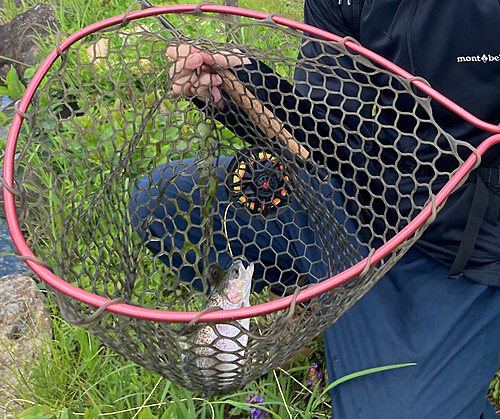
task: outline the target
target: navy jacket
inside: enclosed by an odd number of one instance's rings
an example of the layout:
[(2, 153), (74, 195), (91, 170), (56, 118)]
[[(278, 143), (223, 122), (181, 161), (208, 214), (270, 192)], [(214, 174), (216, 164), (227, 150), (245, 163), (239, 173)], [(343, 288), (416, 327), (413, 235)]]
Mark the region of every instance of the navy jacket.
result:
[[(483, 120), (495, 124), (500, 123), (500, 2), (496, 0), (425, 0), (354, 0), (305, 0), (305, 23), (339, 35), (355, 37), (362, 45), (388, 59), (416, 76), (427, 79), (435, 89)], [(426, 231), (416, 245), (427, 254), (451, 268), (459, 251), (475, 195), (482, 200), (486, 197), (488, 202), (479, 232), (464, 260), (468, 262), (460, 271), (476, 281), (500, 287), (500, 198), (494, 184), (486, 184), (473, 175), (470, 180), (451, 196), (433, 224)], [(337, 132), (300, 115), (303, 110), (306, 115), (311, 107), (303, 97), (314, 96), (302, 88), (313, 81), (310, 73), (305, 84), (305, 72), (297, 67), (295, 75), (296, 83), (294, 87), (272, 75), (270, 69), (262, 63), (253, 62), (249, 67), (259, 67), (260, 72), (251, 74), (253, 85), (260, 100), (274, 104), (273, 110), (282, 120), (298, 141), (304, 141), (315, 147), (318, 141), (315, 136), (305, 134), (303, 129), (325, 130), (320, 135), (332, 138), (332, 144), (345, 141), (344, 137), (336, 138)], [(433, 115), (438, 125), (458, 140), (466, 141), (475, 146), (491, 134), (479, 130), (439, 104), (433, 103)], [(258, 137), (239, 112), (235, 109), (219, 118), (248, 142)], [(327, 165), (331, 170), (345, 170), (340, 164), (342, 148), (323, 142), (328, 159), (318, 154), (319, 163)], [(498, 167), (500, 159), (498, 155), (499, 148), (495, 147), (488, 151), (483, 160), (482, 167)], [(301, 51), (304, 56), (315, 57), (314, 43), (310, 43)], [(315, 107), (314, 113), (320, 120), (328, 110)], [(236, 71), (241, 81), (248, 81), (248, 72)], [(376, 141), (372, 141), (372, 149), (368, 151), (374, 155), (378, 152)], [(477, 195), (479, 182), (487, 191)], [(279, 93), (294, 93), (283, 100)], [(328, 81), (335, 92), (335, 78)], [(339, 94), (331, 94), (332, 101), (338, 100)], [(376, 209), (366, 217), (378, 216)], [(394, 226), (395, 232), (403, 226)], [(360, 111), (369, 112), (371, 107)], [(357, 208), (351, 208), (353, 214)]]

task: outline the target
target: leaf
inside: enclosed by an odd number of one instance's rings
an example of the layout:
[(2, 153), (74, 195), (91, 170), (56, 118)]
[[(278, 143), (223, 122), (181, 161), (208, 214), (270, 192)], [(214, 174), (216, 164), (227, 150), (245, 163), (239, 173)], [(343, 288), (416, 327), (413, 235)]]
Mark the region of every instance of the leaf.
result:
[(175, 412), (177, 416), (174, 416), (174, 418), (181, 417), (187, 419), (188, 419), (189, 415), (188, 409), (187, 408), (183, 401), (177, 396), (175, 392), (173, 392), (170, 394), (174, 401), (173, 405), (175, 409)]
[(23, 78), (26, 79), (32, 79), (36, 72), (36, 68), (30, 67), (32, 68), (28, 68), (25, 70)]
[(44, 129), (49, 130), (54, 130), (57, 124), (57, 122), (56, 118), (46, 118), (41, 124)]
[(209, 124), (202, 120), (201, 120), (197, 123), (196, 127), (198, 134), (200, 137), (204, 138), (208, 137), (211, 133), (212, 132), (212, 128), (211, 124)]
[(219, 179), (218, 178), (214, 178), (209, 181), (209, 182), (207, 190), (208, 190), (208, 195), (210, 198), (214, 198), (216, 197)]
[(157, 417), (153, 415), (150, 408), (148, 407), (144, 407), (146, 408), (141, 409), (138, 415), (138, 419), (152, 419)]
[(101, 412), (100, 411), (97, 407), (91, 408), (93, 409), (86, 408), (84, 414), (84, 419), (93, 419), (98, 418)]
[(166, 409), (161, 417), (161, 419), (176, 419), (178, 418), (176, 406), (173, 402), (168, 408), (169, 409)]
[(173, 126), (166, 129), (165, 134), (165, 138), (168, 139), (174, 140), (180, 137), (180, 131), (178, 127)]
[(20, 419), (49, 419), (54, 417), (53, 411), (49, 406), (37, 404), (21, 412), (18, 417)]
[(358, 377), (388, 370), (402, 368), (404, 367), (418, 365), (415, 363), (405, 363), (403, 364), (399, 364), (384, 366), (373, 368), (368, 369), (349, 374), (336, 380), (326, 387), (320, 396), (321, 397), (325, 395), (333, 388), (342, 383)]
[(187, 141), (183, 140), (178, 140), (175, 145), (176, 149), (179, 151), (183, 151), (187, 149), (188, 148), (188, 144)]
[(22, 84), (17, 74), (17, 72), (13, 66), (11, 66), (11, 69), (7, 75), (6, 80), (7, 88), (10, 93), (3, 93), (14, 99), (21, 99), (26, 91), (26, 87)]
[(73, 412), (71, 409), (69, 409), (65, 411), (61, 413), (61, 415), (57, 418), (60, 419), (76, 419), (77, 417)]
[(0, 111), (0, 125), (6, 125), (7, 123), (7, 117), (4, 113)]

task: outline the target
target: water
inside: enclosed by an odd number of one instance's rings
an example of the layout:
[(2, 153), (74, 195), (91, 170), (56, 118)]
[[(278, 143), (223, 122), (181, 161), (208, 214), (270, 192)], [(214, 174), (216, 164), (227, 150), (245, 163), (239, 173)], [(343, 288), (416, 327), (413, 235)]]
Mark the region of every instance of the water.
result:
[[(10, 109), (12, 108), (6, 109), (12, 104), (13, 100), (7, 96), (3, 95), (0, 95), (0, 111), (3, 112), (7, 113), (12, 110)], [(9, 131), (9, 127), (4, 126), (0, 126), (0, 139), (6, 139)], [(3, 150), (1, 150), (1, 154), (3, 154)]]
[[(9, 131), (9, 129), (8, 127), (0, 126), (0, 140), (2, 139), (6, 139), (8, 135)], [(4, 150), (2, 150), (4, 149), (0, 150), (0, 156), (3, 156)]]
[[(7, 223), (4, 217), (0, 216), (0, 277), (11, 274), (20, 273), (24, 272), (29, 269), (26, 264), (17, 260), (14, 253), (14, 245), (7, 226)], [(9, 105), (14, 101), (5, 95), (0, 95), (0, 111), (4, 112)], [(0, 139), (6, 138), (10, 127), (0, 126)], [(0, 149), (0, 158), (3, 154), (4, 150)], [(0, 175), (2, 170), (0, 169)]]
[(25, 272), (29, 269), (25, 263), (17, 260), (14, 253), (14, 245), (8, 229), (6, 220), (2, 217), (0, 217), (0, 277), (7, 275), (21, 273)]
[(13, 100), (12, 99), (5, 95), (0, 95), (1, 102), (0, 103), (0, 109), (2, 112), (5, 108), (9, 107), (7, 106), (13, 102)]

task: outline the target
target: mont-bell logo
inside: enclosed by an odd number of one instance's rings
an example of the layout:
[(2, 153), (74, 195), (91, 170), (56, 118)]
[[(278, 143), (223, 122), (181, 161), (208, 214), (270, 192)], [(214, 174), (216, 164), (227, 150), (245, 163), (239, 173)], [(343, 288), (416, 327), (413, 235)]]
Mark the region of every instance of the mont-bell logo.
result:
[(496, 55), (486, 54), (481, 54), (483, 55), (462, 56), (458, 56), (457, 59), (457, 63), (466, 62), (480, 62), (484, 63), (493, 62), (500, 62), (500, 54)]

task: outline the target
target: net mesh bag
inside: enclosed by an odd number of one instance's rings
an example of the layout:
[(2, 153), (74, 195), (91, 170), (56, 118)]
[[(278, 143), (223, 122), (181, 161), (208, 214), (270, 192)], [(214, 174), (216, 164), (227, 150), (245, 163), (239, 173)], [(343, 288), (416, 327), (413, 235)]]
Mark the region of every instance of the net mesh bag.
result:
[[(189, 5), (183, 12), (167, 15), (184, 38), (166, 29), (154, 18), (132, 13), (119, 25), (104, 24), (58, 45), (42, 83), (33, 93), (16, 146), (14, 175), (24, 201), (18, 210), (19, 225), (34, 256), (67, 285), (108, 300), (107, 312), (50, 286), (65, 319), (88, 329), (117, 353), (188, 388), (208, 395), (232, 391), (280, 365), (334, 322), (374, 285), (418, 238), (429, 223), (422, 222), (412, 235), (372, 263), (373, 253), (407, 227), (427, 207), (436, 212), (435, 197), (463, 162), (456, 148), (460, 144), (434, 122), (429, 97), (408, 80), (346, 47), (346, 40), (327, 41), (273, 21), (243, 18), (239, 21)], [(202, 94), (174, 95), (173, 88), (181, 71), (165, 52), (188, 47), (212, 56), (237, 57), (239, 64), (229, 69), (222, 65), (207, 66), (206, 71), (220, 76), (219, 90), (223, 101), (216, 104), (213, 86)], [(303, 293), (354, 267), (358, 272), (319, 293)], [(141, 313), (180, 313), (179, 320), (157, 321)], [(112, 310), (126, 306), (128, 315)], [(183, 80), (187, 92), (192, 81)]]

